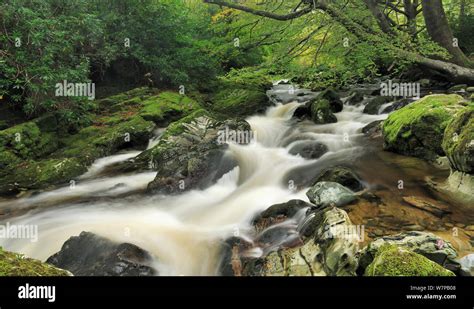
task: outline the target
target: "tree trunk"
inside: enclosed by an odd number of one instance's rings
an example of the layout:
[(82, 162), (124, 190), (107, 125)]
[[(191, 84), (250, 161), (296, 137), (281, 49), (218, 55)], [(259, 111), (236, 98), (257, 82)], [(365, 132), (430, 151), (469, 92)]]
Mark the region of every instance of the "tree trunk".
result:
[(472, 65), (469, 60), (455, 42), (450, 28), (448, 22), (441, 0), (422, 0), (423, 10), (423, 14), (428, 32), (432, 39), (445, 49), (451, 54), (453, 62), (461, 66), (470, 67)]
[(412, 0), (404, 0), (404, 11), (406, 15), (407, 19), (408, 31), (414, 40), (417, 36), (417, 26), (416, 22), (417, 10), (415, 4)]
[(369, 10), (370, 10), (373, 16), (375, 17), (378, 24), (382, 31), (388, 34), (394, 34), (394, 32), (391, 26), (390, 22), (386, 16), (378, 6), (376, 0), (364, 0), (364, 2)]

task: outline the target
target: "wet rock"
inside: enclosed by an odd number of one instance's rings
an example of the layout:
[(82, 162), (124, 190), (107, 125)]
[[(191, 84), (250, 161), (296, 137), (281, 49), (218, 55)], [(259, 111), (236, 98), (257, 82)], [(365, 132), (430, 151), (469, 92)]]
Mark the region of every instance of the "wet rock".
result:
[(359, 91), (355, 90), (350, 93), (348, 99), (347, 97), (346, 103), (350, 105), (356, 105), (364, 100), (364, 93), (361, 91)]
[(316, 100), (312, 102), (311, 101), (310, 110), (311, 120), (316, 124), (320, 124), (335, 123), (337, 122), (337, 118), (334, 114), (329, 101), (325, 99), (319, 99), (321, 100)]
[(461, 92), (466, 91), (466, 90), (468, 87), (468, 85), (466, 84), (457, 84), (459, 85), (455, 85), (448, 89), (449, 92)]
[(435, 190), (440, 191), (449, 195), (456, 200), (469, 205), (474, 205), (474, 175), (462, 172), (456, 170), (452, 170), (448, 178), (442, 183), (429, 183)]
[(300, 242), (292, 242), (290, 246), (280, 246), (262, 256), (242, 260), (243, 275), (248, 276), (320, 276), (324, 275), (335, 276), (354, 276), (358, 261), (355, 257), (358, 247), (359, 237), (346, 233), (351, 229), (352, 224), (345, 211), (335, 207), (326, 207), (321, 209), (309, 211), (306, 217), (298, 226), (299, 233), (311, 236), (300, 240)]
[(328, 151), (328, 147), (324, 144), (316, 141), (306, 141), (298, 143), (289, 150), (289, 153), (293, 155), (299, 155), (304, 158), (309, 159), (317, 159), (319, 158)]
[(326, 89), (317, 95), (316, 100), (317, 101), (327, 101), (331, 111), (335, 113), (342, 111), (343, 107), (343, 104), (339, 95), (339, 94), (332, 89)]
[(471, 275), (472, 276), (474, 276), (474, 254), (469, 254), (460, 259), (459, 262), (461, 264), (462, 270)]
[(427, 79), (421, 79), (416, 82), (420, 84), (420, 87), (429, 87), (431, 84), (432, 83), (431, 80)]
[(395, 245), (385, 244), (379, 248), (372, 262), (365, 270), (364, 276), (454, 276), (454, 273), (446, 269), (434, 262), (421, 255), (403, 248), (398, 247)]
[(365, 107), (363, 111), (364, 113), (372, 115), (378, 115), (381, 107), (385, 104), (390, 102), (393, 101), (393, 97), (379, 96), (370, 100), (368, 104)]
[(394, 102), (380, 111), (381, 114), (390, 113), (394, 111), (398, 110), (408, 105), (413, 102), (413, 100), (409, 98), (404, 98)]
[(468, 87), (466, 90), (467, 92), (472, 93), (474, 92), (474, 87), (470, 86), (472, 87)]
[(310, 101), (306, 103), (299, 106), (298, 107), (293, 114), (293, 117), (300, 119), (307, 119), (311, 118), (311, 105), (313, 101)]
[(132, 244), (126, 243), (116, 243), (102, 237), (89, 232), (81, 232), (80, 236), (74, 236), (68, 239), (63, 245), (61, 250), (47, 259), (48, 263), (67, 270), (77, 276), (148, 276), (157, 275), (157, 271), (151, 267), (152, 259), (151, 255), (146, 251)]
[(314, 242), (310, 241), (300, 247), (285, 249), (272, 252), (264, 258), (253, 261), (246, 269), (247, 271), (244, 275), (257, 276), (310, 276), (325, 275), (325, 274), (317, 258), (317, 257), (320, 252), (320, 248)]
[(246, 251), (253, 247), (253, 243), (246, 240), (242, 238), (236, 237), (231, 237), (223, 242), (221, 249), (221, 260), (219, 266), (219, 273), (224, 276), (242, 276), (243, 266), (249, 259), (244, 256)]
[(404, 232), (399, 234), (381, 237), (372, 242), (359, 253), (359, 266), (357, 272), (360, 274), (364, 273), (365, 269), (371, 264), (380, 248), (385, 244), (397, 245), (397, 247), (412, 251), (419, 254), (456, 273), (460, 271), (460, 265), (456, 260), (457, 256), (457, 252), (450, 243), (431, 233), (416, 231), (412, 231), (410, 232)]
[(353, 171), (349, 168), (342, 166), (336, 166), (325, 169), (315, 178), (314, 184), (324, 181), (337, 183), (355, 192), (362, 191), (364, 187), (361, 182), (360, 177)]
[(409, 196), (407, 197), (402, 197), (403, 200), (411, 206), (425, 211), (430, 213), (440, 218), (447, 214), (451, 213), (449, 206), (440, 202), (421, 197), (413, 196)]
[(278, 84), (279, 85), (274, 85), (271, 89), (267, 91), (267, 95), (274, 104), (280, 103), (285, 104), (296, 101), (301, 103), (309, 101), (315, 98), (318, 93), (305, 89), (294, 88), (294, 86), (287, 84), (282, 85)]
[(433, 161), (439, 156), (443, 156), (444, 152), (441, 146), (443, 138), (444, 131), (447, 125), (457, 112), (464, 108), (463, 97), (456, 95), (429, 95), (399, 110), (392, 113), (383, 123), (384, 149), (404, 155), (419, 157), (428, 160)]
[(272, 205), (267, 209), (255, 217), (252, 221), (252, 225), (255, 226), (257, 231), (261, 231), (270, 226), (281, 222), (296, 215), (298, 211), (301, 211), (302, 209), (309, 208), (313, 207), (313, 205), (301, 200), (291, 200), (284, 203)]
[(224, 155), (230, 141), (245, 144), (251, 142), (251, 131), (250, 126), (246, 121), (237, 119), (233, 120), (219, 121), (212, 118), (203, 112), (199, 112), (174, 123), (168, 127), (157, 146), (141, 154), (136, 160), (147, 163), (151, 161), (153, 166), (157, 171), (157, 176), (148, 186), (148, 192), (164, 194), (175, 194), (194, 189), (203, 189), (211, 185), (224, 174), (233, 169), (237, 164), (233, 158)]
[(362, 132), (367, 136), (372, 139), (374, 139), (382, 137), (382, 126), (383, 120), (379, 120), (372, 122), (362, 128)]
[(356, 197), (352, 191), (340, 184), (335, 182), (327, 182), (323, 181), (317, 183), (309, 189), (306, 194), (310, 201), (319, 207), (324, 206), (332, 205), (339, 206), (343, 206), (350, 203), (356, 199)]
[(363, 237), (357, 227), (353, 225), (349, 217), (345, 211), (336, 207), (326, 207), (315, 211), (311, 219), (306, 221), (311, 226), (315, 229), (315, 242), (322, 251), (315, 256), (317, 261), (321, 261), (322, 268), (327, 275), (332, 276), (354, 276), (357, 268), (357, 262), (356, 253), (359, 248), (359, 243)]

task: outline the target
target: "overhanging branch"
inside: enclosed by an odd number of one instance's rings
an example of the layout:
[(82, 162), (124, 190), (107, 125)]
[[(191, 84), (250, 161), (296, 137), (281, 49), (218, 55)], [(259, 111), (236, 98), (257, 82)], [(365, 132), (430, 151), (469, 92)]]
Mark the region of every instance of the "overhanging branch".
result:
[(256, 15), (276, 20), (283, 21), (291, 20), (302, 16), (309, 13), (316, 8), (312, 6), (308, 6), (302, 9), (288, 14), (282, 15), (266, 11), (259, 10), (238, 4), (225, 1), (217, 0), (202, 0), (206, 3), (218, 5), (250, 13)]

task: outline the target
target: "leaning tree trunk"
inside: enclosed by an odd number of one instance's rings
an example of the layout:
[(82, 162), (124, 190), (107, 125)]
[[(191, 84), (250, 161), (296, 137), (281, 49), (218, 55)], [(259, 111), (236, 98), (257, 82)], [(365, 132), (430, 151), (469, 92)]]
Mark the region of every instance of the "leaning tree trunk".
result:
[(469, 60), (458, 46), (453, 37), (441, 0), (422, 0), (423, 10), (423, 14), (427, 30), (432, 39), (447, 50), (451, 54), (453, 62), (461, 66), (470, 67), (472, 66)]

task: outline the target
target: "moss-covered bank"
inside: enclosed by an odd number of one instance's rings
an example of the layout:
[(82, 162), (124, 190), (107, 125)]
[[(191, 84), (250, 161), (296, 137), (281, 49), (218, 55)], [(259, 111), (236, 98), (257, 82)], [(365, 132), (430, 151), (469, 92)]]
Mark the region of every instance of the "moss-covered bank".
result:
[(71, 276), (72, 274), (65, 270), (57, 268), (49, 264), (33, 259), (24, 257), (23, 255), (11, 252), (5, 251), (0, 247), (0, 276)]

